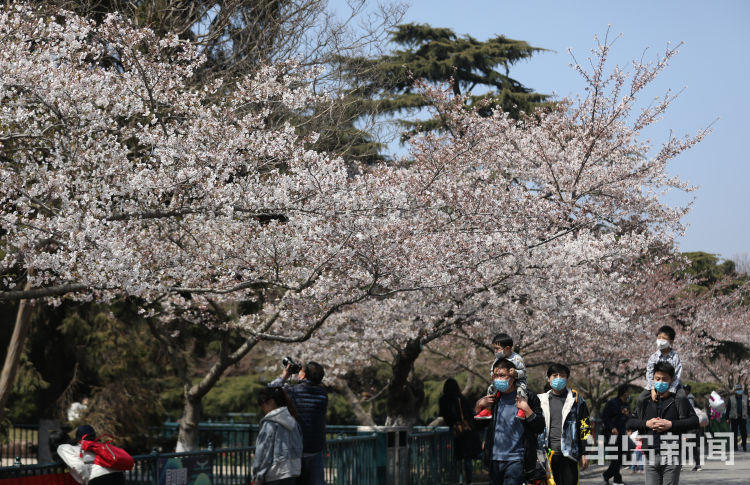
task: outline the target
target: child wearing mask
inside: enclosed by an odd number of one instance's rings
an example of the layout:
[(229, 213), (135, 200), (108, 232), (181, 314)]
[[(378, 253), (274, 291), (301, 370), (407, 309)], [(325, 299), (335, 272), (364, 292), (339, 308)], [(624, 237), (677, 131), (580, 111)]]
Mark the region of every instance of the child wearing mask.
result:
[(658, 393), (654, 386), (654, 366), (659, 362), (668, 362), (674, 369), (674, 377), (667, 390), (672, 394), (681, 399), (688, 399), (682, 387), (681, 382), (682, 364), (679, 356), (673, 349), (673, 345), (676, 335), (675, 329), (668, 325), (664, 325), (658, 329), (656, 342), (657, 350), (649, 357), (647, 365), (646, 374), (647, 382), (643, 392), (639, 396), (637, 402), (637, 407), (642, 407), (642, 402), (650, 397), (656, 402)]
[[(493, 338), (492, 345), (495, 356), (495, 360), (502, 358), (506, 359), (513, 363), (514, 367), (513, 372), (517, 388), (517, 396), (525, 400), (528, 395), (525, 365), (522, 357), (512, 349), (513, 345), (513, 340), (507, 333), (499, 333)], [(482, 420), (491, 419), (492, 415), (489, 408), (484, 408), (481, 412), (474, 416), (474, 420)], [(499, 394), (501, 390), (495, 388), (494, 383), (488, 387), (487, 395), (492, 395)], [(525, 418), (525, 412), (519, 408), (516, 417), (520, 419)]]

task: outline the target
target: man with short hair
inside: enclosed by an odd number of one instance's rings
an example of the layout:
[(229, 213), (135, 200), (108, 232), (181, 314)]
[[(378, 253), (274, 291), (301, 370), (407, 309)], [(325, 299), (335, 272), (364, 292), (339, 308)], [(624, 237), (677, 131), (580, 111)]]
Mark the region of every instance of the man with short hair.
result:
[[(301, 367), (298, 373), (298, 383), (292, 386), (284, 386), (297, 410), (297, 419), (301, 427), (303, 441), (302, 472), (296, 483), (302, 485), (325, 485), (324, 478), (324, 457), (326, 441), (326, 418), (328, 399), (328, 392), (321, 384), (324, 377), (324, 368), (313, 360)], [(280, 387), (290, 376), (291, 362), (285, 368), (281, 376), (270, 383), (268, 387)]]
[(737, 383), (734, 388), (734, 395), (727, 398), (726, 403), (726, 412), (727, 420), (731, 425), (732, 432), (735, 440), (735, 446), (738, 446), (737, 442), (741, 437), (741, 443), (744, 451), (747, 452), (747, 430), (746, 423), (748, 416), (748, 400), (744, 395), (743, 389), (741, 384)]
[(556, 485), (577, 485), (579, 480), (579, 462), (582, 470), (588, 468), (588, 460), (585, 453), (586, 441), (590, 435), (589, 414), (585, 400), (575, 390), (568, 388), (567, 381), (570, 376), (570, 369), (563, 364), (555, 363), (548, 368), (547, 377), (551, 390), (539, 396), (546, 424), (546, 429), (544, 438), (545, 448), (549, 457), (550, 468)]
[(669, 391), (676, 373), (670, 362), (660, 361), (653, 366), (653, 387), (656, 391), (656, 400), (647, 399), (636, 406), (635, 415), (629, 419), (626, 425), (627, 429), (637, 430), (644, 438), (642, 447), (646, 457), (646, 485), (678, 485), (681, 468), (680, 456), (681, 434), (698, 426), (699, 420), (686, 396), (674, 395)]
[[(486, 468), (490, 470), (491, 485), (521, 485), (534, 470), (536, 465), (536, 442), (538, 434), (544, 430), (544, 422), (538, 396), (530, 391), (526, 399), (517, 395), (517, 388), (514, 363), (502, 357), (495, 360), (492, 371), (493, 385), (497, 393), (484, 397), (477, 402), (475, 412), (489, 408), (492, 416), (490, 420), (477, 421), (479, 426), (489, 425), (483, 450), (483, 460)], [(524, 410), (524, 418), (516, 418), (518, 409)]]

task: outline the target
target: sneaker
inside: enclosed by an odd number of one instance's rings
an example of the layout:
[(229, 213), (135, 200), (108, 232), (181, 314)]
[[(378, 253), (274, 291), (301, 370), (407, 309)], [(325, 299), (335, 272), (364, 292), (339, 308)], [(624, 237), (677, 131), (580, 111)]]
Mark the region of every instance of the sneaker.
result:
[(704, 468), (700, 465), (695, 465), (692, 470), (693, 471), (700, 471)]
[(606, 478), (603, 472), (601, 475), (603, 481), (605, 485), (609, 485), (609, 479)]
[(476, 415), (474, 417), (475, 420), (487, 420), (492, 418), (492, 414), (490, 409), (488, 408), (484, 408)]
[(613, 485), (626, 485), (622, 482), (613, 482)]

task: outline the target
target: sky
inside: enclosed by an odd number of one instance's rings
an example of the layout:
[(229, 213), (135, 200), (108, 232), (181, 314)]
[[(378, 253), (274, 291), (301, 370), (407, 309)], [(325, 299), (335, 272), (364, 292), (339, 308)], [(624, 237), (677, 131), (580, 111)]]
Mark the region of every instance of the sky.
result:
[[(581, 64), (595, 45), (594, 35), (604, 38), (609, 28), (609, 39), (620, 35), (612, 50), (611, 65), (629, 66), (632, 59), (654, 60), (667, 46), (684, 42), (679, 53), (647, 92), (648, 97), (662, 95), (669, 89), (682, 92), (663, 119), (645, 134), (656, 144), (665, 141), (671, 131), (678, 135), (694, 134), (698, 130), (711, 126), (713, 131), (699, 145), (675, 158), (670, 165), (670, 173), (698, 187), (693, 193), (668, 195), (664, 200), (673, 205), (692, 204), (692, 210), (684, 220), (688, 228), (678, 240), (681, 251), (706, 251), (727, 258), (750, 253), (750, 151), (744, 143), (750, 140), (747, 118), (750, 108), (748, 81), (750, 75), (750, 0), (718, 0), (714, 2), (691, 0), (629, 0), (523, 0), (465, 0), (461, 2), (442, 0), (412, 0), (403, 21), (452, 28), (457, 35), (467, 34), (481, 41), (501, 34), (548, 50), (512, 67), (509, 75), (536, 91), (561, 97), (582, 94), (583, 82), (569, 66), (571, 62), (570, 49)], [(344, 0), (330, 0), (331, 8), (343, 8)]]

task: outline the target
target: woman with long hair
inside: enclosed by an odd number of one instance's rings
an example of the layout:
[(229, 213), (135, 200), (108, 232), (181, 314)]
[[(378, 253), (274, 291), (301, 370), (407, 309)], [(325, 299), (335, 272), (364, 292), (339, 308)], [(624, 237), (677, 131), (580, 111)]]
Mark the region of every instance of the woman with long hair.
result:
[(442, 394), (439, 400), (440, 415), (451, 429), (454, 437), (454, 454), (456, 459), (462, 462), (463, 483), (468, 484), (472, 483), (473, 467), (473, 461), (481, 452), (481, 443), (479, 433), (473, 429), (473, 404), (461, 392), (456, 379), (450, 378), (445, 381)]

